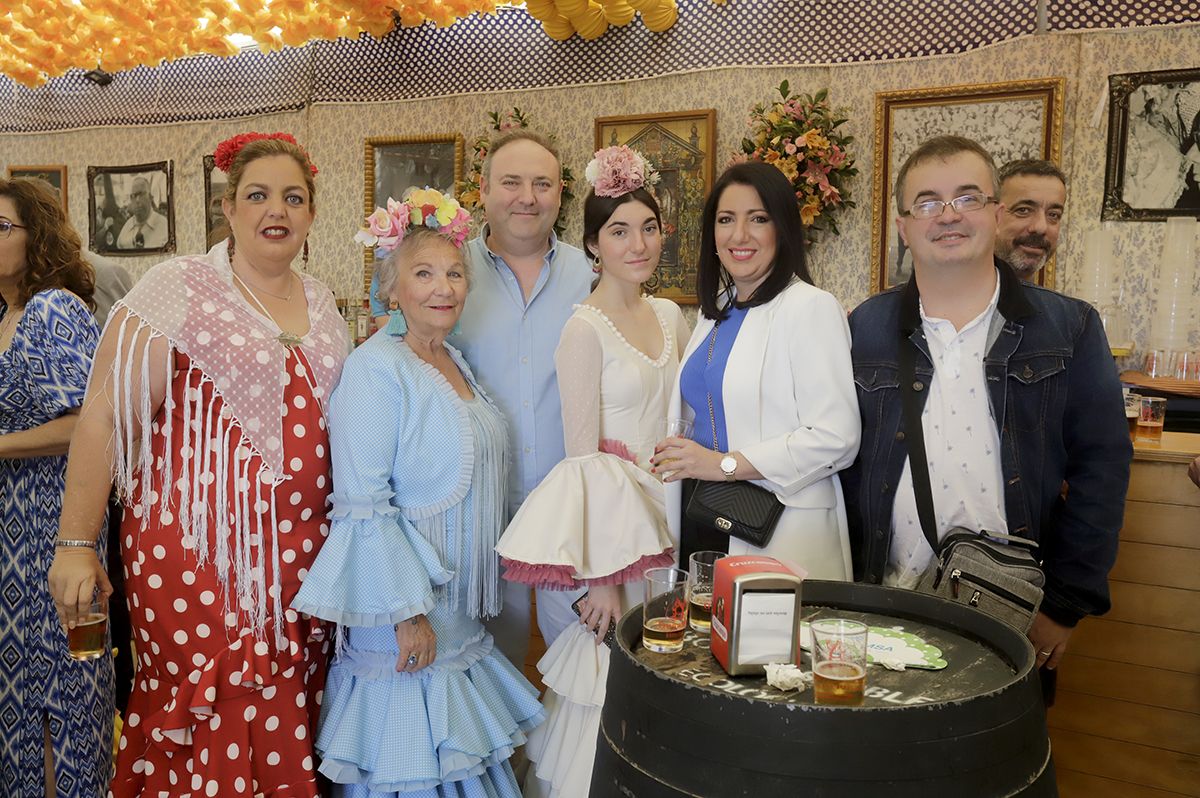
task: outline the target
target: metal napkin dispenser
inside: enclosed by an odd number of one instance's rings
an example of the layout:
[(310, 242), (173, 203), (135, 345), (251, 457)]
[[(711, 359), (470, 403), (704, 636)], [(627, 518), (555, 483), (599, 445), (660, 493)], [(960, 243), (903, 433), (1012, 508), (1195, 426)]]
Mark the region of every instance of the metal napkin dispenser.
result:
[(715, 658), (730, 675), (763, 675), (767, 663), (782, 662), (799, 664), (799, 628), (801, 616), (801, 577), (774, 558), (754, 555), (723, 557), (715, 562), (710, 647)]

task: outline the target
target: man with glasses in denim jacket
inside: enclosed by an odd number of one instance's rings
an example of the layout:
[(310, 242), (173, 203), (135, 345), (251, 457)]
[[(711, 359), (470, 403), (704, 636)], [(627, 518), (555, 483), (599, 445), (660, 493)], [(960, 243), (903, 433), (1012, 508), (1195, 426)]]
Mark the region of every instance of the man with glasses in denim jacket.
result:
[(958, 136), (940, 136), (924, 142), (900, 168), (895, 189), (900, 234), (914, 256), (914, 277), (906, 283), (867, 300), (851, 314), (852, 354), (864, 435), (857, 460), (843, 475), (856, 579), (911, 588), (934, 558), (917, 518), (898, 384), (899, 346), (916, 344), (916, 380), (939, 539), (952, 527), (1001, 531), (1038, 541), (1047, 581), (1042, 605), (1029, 632), (1040, 665), (1052, 670), (1060, 663), (1073, 628), (1085, 615), (1106, 613), (1110, 605), (1107, 577), (1115, 559), (1132, 454), (1118, 377), (1098, 314), (1087, 303), (1020, 281), (1008, 264), (993, 255), (1001, 206), (996, 198), (998, 180), (992, 156), (975, 142)]

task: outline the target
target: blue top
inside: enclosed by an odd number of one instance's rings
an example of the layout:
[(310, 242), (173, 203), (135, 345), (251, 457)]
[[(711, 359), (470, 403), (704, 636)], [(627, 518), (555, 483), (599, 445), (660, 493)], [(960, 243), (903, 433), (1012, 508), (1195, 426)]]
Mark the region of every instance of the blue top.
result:
[[(462, 352), (484, 389), (508, 420), (511, 463), (506, 503), (511, 516), (533, 489), (565, 455), (561, 411), (554, 356), (562, 331), (576, 304), (581, 303), (591, 291), (592, 272), (582, 250), (559, 241), (552, 232), (543, 267), (527, 303), (511, 266), (486, 246), (487, 226), (479, 236), (466, 244), (471, 289), (459, 323), (460, 329), (449, 341)], [(376, 298), (377, 284), (373, 279), (371, 291), (373, 316), (386, 314), (386, 306)]]
[[(728, 446), (722, 385), (729, 356), (749, 309), (730, 306), (727, 318), (718, 322), (708, 340), (696, 349), (681, 368), (680, 388), (683, 401), (694, 410), (695, 416), (693, 439), (706, 448), (714, 449), (713, 430), (715, 424), (716, 450), (723, 452), (728, 451)], [(708, 398), (711, 393), (713, 414), (710, 419), (708, 408)], [(709, 345), (712, 341), (711, 363), (709, 359)], [(715, 343), (710, 337), (715, 333)]]

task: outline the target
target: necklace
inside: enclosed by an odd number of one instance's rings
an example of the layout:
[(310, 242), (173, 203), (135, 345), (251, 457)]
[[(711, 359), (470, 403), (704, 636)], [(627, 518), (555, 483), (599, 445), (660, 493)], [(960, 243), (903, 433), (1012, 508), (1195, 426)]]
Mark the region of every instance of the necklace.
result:
[(290, 301), (294, 291), (294, 284), (290, 280), (288, 284), (293, 285), (293, 290), (291, 290), (285, 295), (276, 294), (260, 287), (252, 287), (231, 268), (231, 272), (241, 285), (254, 294), (260, 293), (265, 294), (274, 298), (286, 301)]
[[(301, 346), (302, 340), (300, 336), (283, 330), (271, 312), (262, 304), (254, 290), (231, 269), (233, 276), (246, 290), (259, 308), (280, 330), (277, 340), (284, 346), (289, 348)], [(269, 295), (279, 299), (290, 300), (292, 294), (290, 293), (285, 297), (263, 291)]]

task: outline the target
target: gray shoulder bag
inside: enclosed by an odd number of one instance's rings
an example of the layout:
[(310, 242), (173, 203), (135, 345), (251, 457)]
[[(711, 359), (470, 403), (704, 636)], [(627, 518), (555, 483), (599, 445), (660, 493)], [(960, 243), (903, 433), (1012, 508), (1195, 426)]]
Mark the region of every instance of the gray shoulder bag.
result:
[(940, 544), (937, 538), (932, 495), (920, 412), (917, 406), (915, 363), (916, 344), (909, 340), (901, 340), (899, 346), (899, 379), (902, 397), (902, 409), (914, 491), (921, 528), (935, 555), (934, 561), (922, 576), (916, 590), (975, 608), (1024, 632), (1029, 630), (1042, 600), (1045, 575), (1033, 551), (1038, 547), (1035, 541), (999, 532), (952, 529)]

